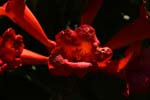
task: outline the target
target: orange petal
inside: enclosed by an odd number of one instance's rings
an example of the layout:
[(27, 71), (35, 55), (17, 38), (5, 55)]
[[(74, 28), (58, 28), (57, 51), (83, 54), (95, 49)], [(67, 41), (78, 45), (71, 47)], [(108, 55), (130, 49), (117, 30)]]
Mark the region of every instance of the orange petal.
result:
[(4, 8), (2, 7), (0, 7), (0, 16), (4, 16), (2, 15), (6, 16), (7, 16), (7, 15)]
[(126, 67), (126, 66), (129, 62), (130, 61), (139, 55), (140, 55), (141, 51), (141, 47), (142, 49), (141, 45), (141, 41), (138, 41), (133, 44), (131, 44), (131, 46), (127, 49), (125, 53), (125, 57), (121, 59), (120, 60), (118, 63), (117, 72), (121, 72), (119, 71), (121, 70)]
[(48, 64), (48, 57), (44, 56), (39, 54), (26, 49), (24, 49), (21, 55), (22, 64), (30, 64), (31, 66), (31, 64), (35, 65), (40, 64)]
[(131, 59), (133, 55), (133, 53), (134, 52), (130, 51), (127, 56), (121, 59), (120, 60), (118, 64), (117, 71), (118, 72), (119, 72), (124, 68), (125, 68), (128, 63)]

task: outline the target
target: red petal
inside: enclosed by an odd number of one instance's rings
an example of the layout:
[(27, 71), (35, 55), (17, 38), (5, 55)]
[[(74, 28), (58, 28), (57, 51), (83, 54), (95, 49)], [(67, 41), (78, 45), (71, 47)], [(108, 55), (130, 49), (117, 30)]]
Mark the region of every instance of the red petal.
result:
[[(47, 46), (48, 45), (50, 45), (47, 37), (41, 26), (35, 17), (29, 9), (25, 4), (23, 0), (11, 0), (7, 2), (4, 7), (0, 9), (0, 15), (6, 15), (8, 17), (19, 26), (35, 38), (42, 43)], [(20, 5), (18, 6), (18, 3)], [(19, 7), (20, 7), (21, 8), (17, 8)], [(5, 13), (4, 11), (5, 8)]]
[(112, 39), (108, 41), (105, 45), (106, 46), (111, 47), (109, 48), (115, 49), (123, 47), (133, 43), (136, 41), (150, 38), (150, 23), (146, 18), (146, 16), (143, 11), (143, 8), (141, 8), (141, 16), (136, 20), (132, 23), (128, 25), (121, 30), (116, 35), (112, 37)]
[(80, 22), (82, 24), (93, 24), (91, 23), (95, 20), (94, 19), (98, 12), (101, 7), (101, 6), (103, 2), (103, 0), (89, 0), (87, 8), (86, 8), (81, 17)]

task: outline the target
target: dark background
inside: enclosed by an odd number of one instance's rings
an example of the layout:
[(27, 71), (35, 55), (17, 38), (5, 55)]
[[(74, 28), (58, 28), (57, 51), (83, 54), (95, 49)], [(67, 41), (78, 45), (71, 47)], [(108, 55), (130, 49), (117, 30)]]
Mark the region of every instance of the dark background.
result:
[[(106, 75), (102, 73), (97, 76), (91, 75), (87, 75), (83, 80), (73, 77), (66, 78), (62, 77), (57, 77), (50, 75), (49, 70), (48, 72), (47, 66), (40, 65), (36, 66), (32, 65), (33, 66), (24, 66), (13, 71), (5, 73), (5, 74), (0, 76), (0, 93), (1, 97), (0, 100), (108, 100), (108, 98), (112, 98), (112, 100), (128, 100), (121, 94), (125, 88), (125, 81), (117, 77), (113, 76)], [(53, 40), (56, 33), (64, 29), (68, 26), (75, 29), (75, 26), (80, 24), (79, 19), (82, 13), (86, 7), (88, 0), (82, 0), (83, 2), (81, 4), (80, 0), (25, 0), (28, 6), (36, 16), (48, 37)], [(101, 9), (98, 13), (92, 25), (97, 31), (97, 36), (100, 40), (103, 45), (115, 34), (123, 27), (132, 22), (139, 16), (139, 8), (140, 0), (104, 0), (104, 2)], [(41, 54), (48, 56), (47, 49), (40, 43), (33, 38), (27, 33), (25, 32), (10, 20), (6, 17), (2, 16), (0, 18), (0, 31), (1, 35), (8, 27), (13, 27), (16, 31), (18, 33), (23, 35), (24, 39), (25, 46), (26, 48)], [(114, 59), (121, 57), (126, 47), (118, 50), (114, 51)], [(123, 19), (122, 13), (130, 16), (130, 20)], [(7, 0), (1, 0), (0, 2), (1, 6)]]

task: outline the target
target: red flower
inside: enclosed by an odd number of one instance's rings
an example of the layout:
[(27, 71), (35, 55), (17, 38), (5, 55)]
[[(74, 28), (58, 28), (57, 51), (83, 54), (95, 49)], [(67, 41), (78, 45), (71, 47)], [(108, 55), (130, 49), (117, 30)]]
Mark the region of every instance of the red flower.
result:
[(24, 0), (9, 0), (1, 7), (0, 8), (0, 15), (3, 15), (8, 17), (9, 18), (20, 27), (27, 32), (36, 39), (40, 42), (47, 47), (51, 49), (51, 48), (55, 46), (55, 42), (49, 39), (48, 38), (45, 33), (41, 26), (33, 14), (24, 2)]
[[(111, 59), (112, 55), (112, 51), (110, 48), (106, 47), (103, 48), (99, 46), (100, 43), (96, 36), (96, 33), (94, 28), (88, 25), (82, 25), (79, 27), (74, 31), (70, 29), (67, 29), (58, 33), (56, 36), (56, 40), (57, 46), (52, 50), (49, 61), (49, 69), (50, 69), (52, 74), (60, 76), (65, 76), (74, 75), (79, 77), (83, 77), (87, 72), (92, 71), (97, 67), (96, 69), (98, 70), (99, 68), (106, 67), (107, 62)], [(93, 67), (93, 68), (90, 67), (94, 66)], [(102, 63), (99, 63), (100, 62)]]
[[(24, 48), (23, 39), (21, 35), (16, 35), (15, 31), (11, 28), (8, 28), (3, 34), (0, 38), (1, 38), (0, 41), (1, 39), (0, 44), (0, 58), (2, 66), (1, 67), (1, 72), (5, 71), (6, 70), (12, 69), (13, 68), (17, 68), (15, 67), (19, 66), (20, 62), (20, 56)], [(3, 66), (4, 65), (6, 66)], [(3, 68), (4, 67), (6, 68)]]

